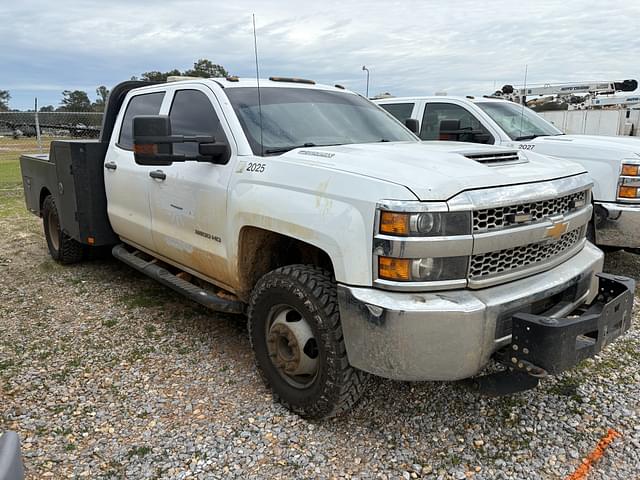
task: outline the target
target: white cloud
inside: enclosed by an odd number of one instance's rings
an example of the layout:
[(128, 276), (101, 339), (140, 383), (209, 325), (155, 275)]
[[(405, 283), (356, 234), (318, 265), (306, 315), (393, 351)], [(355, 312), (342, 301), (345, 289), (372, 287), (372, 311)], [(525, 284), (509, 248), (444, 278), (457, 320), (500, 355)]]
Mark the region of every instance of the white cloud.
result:
[(302, 2), (290, 0), (278, 2), (252, 2), (237, 0), (233, 3), (190, 0), (124, 1), (101, 2), (74, 0), (43, 1), (27, 0), (20, 2), (2, 2), (0, 17), (9, 20), (0, 25), (0, 38), (6, 39), (0, 73), (0, 89), (9, 85), (21, 92), (47, 89), (42, 86), (110, 85), (144, 71), (189, 67), (195, 59), (205, 57), (222, 64), (235, 74), (254, 75), (251, 12), (256, 14), (262, 74), (266, 75), (296, 75), (330, 83), (337, 82), (363, 92), (365, 76), (360, 67), (365, 63), (371, 71), (371, 92), (390, 91), (396, 94), (430, 94), (443, 89), (451, 93), (484, 94), (505, 83), (521, 83), (525, 64), (529, 65), (529, 83), (633, 78), (636, 74), (640, 39), (635, 33), (640, 19), (640, 2), (618, 2), (614, 6), (596, 0), (574, 1), (484, 2), (461, 0), (401, 1)]

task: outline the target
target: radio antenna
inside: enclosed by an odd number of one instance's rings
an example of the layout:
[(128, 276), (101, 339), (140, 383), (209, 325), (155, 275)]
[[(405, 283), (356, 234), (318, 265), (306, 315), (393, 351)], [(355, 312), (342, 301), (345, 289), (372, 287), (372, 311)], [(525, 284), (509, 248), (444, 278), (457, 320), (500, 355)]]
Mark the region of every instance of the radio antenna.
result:
[(263, 126), (261, 104), (260, 83), (259, 76), (259, 66), (258, 57), (257, 40), (255, 18), (255, 14), (252, 14), (253, 25), (254, 47), (255, 58), (256, 72), (257, 90), (258, 102), (259, 118), (260, 132), (260, 146), (261, 156), (264, 156), (263, 129)]
[(523, 90), (523, 94), (522, 94), (520, 99), (522, 104), (521, 110), (520, 131), (519, 136), (522, 136), (523, 124), (525, 105), (526, 107), (526, 90), (527, 82), (528, 64), (526, 64), (525, 67), (524, 81)]

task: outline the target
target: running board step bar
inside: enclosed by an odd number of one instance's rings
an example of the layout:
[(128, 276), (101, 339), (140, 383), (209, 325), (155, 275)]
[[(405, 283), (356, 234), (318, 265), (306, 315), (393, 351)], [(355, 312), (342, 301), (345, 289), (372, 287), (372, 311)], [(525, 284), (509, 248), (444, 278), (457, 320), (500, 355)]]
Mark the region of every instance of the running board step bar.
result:
[(113, 256), (133, 268), (192, 300), (212, 310), (226, 313), (241, 314), (245, 312), (245, 307), (243, 303), (237, 300), (225, 299), (208, 292), (189, 282), (180, 278), (161, 266), (157, 264), (155, 260), (147, 261), (135, 255), (135, 253), (128, 251), (123, 244), (115, 246), (112, 250)]

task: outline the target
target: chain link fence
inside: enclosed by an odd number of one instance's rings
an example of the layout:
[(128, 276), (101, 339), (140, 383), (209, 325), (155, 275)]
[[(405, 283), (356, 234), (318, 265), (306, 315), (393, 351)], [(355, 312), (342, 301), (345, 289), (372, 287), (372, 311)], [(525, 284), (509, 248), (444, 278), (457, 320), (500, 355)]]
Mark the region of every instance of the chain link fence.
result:
[(0, 136), (6, 136), (15, 138), (32, 137), (37, 139), (39, 143), (42, 137), (99, 138), (102, 121), (103, 113), (99, 112), (0, 112)]

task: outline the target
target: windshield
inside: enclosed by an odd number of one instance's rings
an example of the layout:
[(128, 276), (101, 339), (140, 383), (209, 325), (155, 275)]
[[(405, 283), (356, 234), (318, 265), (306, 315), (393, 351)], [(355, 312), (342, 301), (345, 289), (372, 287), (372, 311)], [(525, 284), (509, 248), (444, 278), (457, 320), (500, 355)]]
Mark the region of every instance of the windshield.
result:
[(277, 88), (269, 87), (260, 89), (262, 117), (262, 134), (260, 130), (260, 120), (257, 91), (256, 87), (227, 88), (226, 93), (240, 122), (255, 155), (282, 153), (294, 148), (301, 147), (396, 141), (418, 141), (415, 137), (402, 125), (381, 109), (362, 97), (354, 94), (304, 88)]
[(562, 135), (561, 131), (528, 108), (522, 106), (511, 102), (502, 101), (500, 102), (476, 102), (476, 105), (486, 112), (507, 134), (513, 140), (520, 140), (531, 139), (539, 136)]

